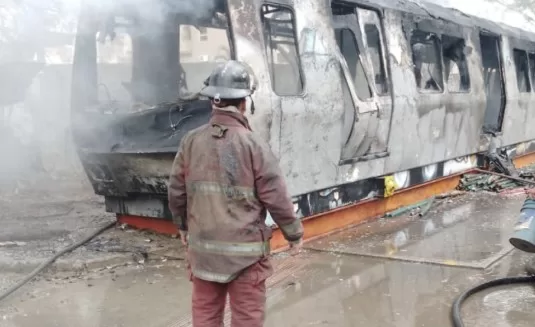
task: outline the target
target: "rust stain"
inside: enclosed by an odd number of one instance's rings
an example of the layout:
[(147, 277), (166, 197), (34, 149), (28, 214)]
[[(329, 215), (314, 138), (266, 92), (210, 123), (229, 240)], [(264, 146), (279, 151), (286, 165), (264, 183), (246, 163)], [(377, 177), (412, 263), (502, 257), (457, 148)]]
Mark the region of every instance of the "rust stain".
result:
[(178, 235), (178, 230), (176, 225), (171, 221), (158, 218), (153, 218), (137, 216), (125, 215), (121, 215), (117, 214), (117, 221), (122, 224), (126, 224), (140, 230), (149, 230), (168, 235)]
[[(412, 204), (422, 201), (432, 196), (454, 190), (459, 184), (462, 173), (446, 177), (401, 191), (388, 198), (371, 200), (347, 206), (322, 214), (311, 217), (303, 220), (304, 229), (305, 231), (304, 240), (309, 241), (346, 229), (370, 220), (376, 219), (387, 212)], [(275, 229), (273, 235), (271, 242), (271, 247), (274, 253), (283, 251), (287, 249), (287, 243), (283, 237), (279, 229)]]
[[(469, 170), (400, 191), (388, 198), (376, 199), (369, 200), (339, 208), (325, 213), (309, 217), (303, 220), (305, 230), (304, 241), (311, 241), (325, 236), (363, 223), (377, 218), (383, 215), (387, 212), (422, 201), (432, 196), (454, 190), (458, 185), (460, 181), (461, 175), (474, 170)], [(162, 219), (123, 215), (117, 215), (118, 222), (127, 224), (139, 229), (146, 229), (169, 235), (177, 235), (178, 231), (175, 225), (170, 221)], [(287, 243), (279, 229), (275, 229), (271, 243), (272, 252), (277, 253), (287, 250)], [(400, 224), (408, 223), (408, 221), (400, 220)], [(365, 228), (362, 233), (366, 232)]]
[(535, 152), (532, 152), (527, 154), (519, 156), (513, 159), (513, 162), (516, 168), (523, 168), (531, 165), (535, 163)]

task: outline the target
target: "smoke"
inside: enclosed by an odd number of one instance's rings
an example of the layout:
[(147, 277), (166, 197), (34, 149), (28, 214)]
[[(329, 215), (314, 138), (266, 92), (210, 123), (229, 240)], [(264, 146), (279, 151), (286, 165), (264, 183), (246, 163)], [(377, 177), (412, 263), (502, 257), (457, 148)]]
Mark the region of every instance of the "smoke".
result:
[[(0, 5), (0, 100), (0, 152), (2, 156), (0, 163), (0, 197), (30, 189), (45, 195), (61, 188), (65, 194), (65, 187), (79, 187), (91, 195), (92, 190), (82, 169), (71, 136), (71, 95), (74, 48), (80, 14), (90, 10), (104, 24), (107, 17), (131, 15), (138, 21), (142, 21), (144, 34), (157, 30), (157, 26), (168, 19), (169, 15), (175, 15), (185, 24), (195, 25), (200, 21), (210, 21), (216, 10), (221, 11), (224, 1), (219, 0), (90, 0), (1, 0)], [(109, 60), (99, 70), (99, 74), (106, 78), (100, 92), (107, 88), (113, 97), (128, 92), (122, 82), (128, 81), (131, 68), (121, 59), (131, 57), (131, 49), (122, 50), (120, 41), (109, 41), (99, 49), (110, 53), (101, 54)]]
[[(445, 7), (453, 8), (470, 15), (492, 20), (496, 22), (532, 32), (535, 32), (535, 17), (534, 12), (535, 8), (533, 5), (535, 2), (531, 0), (472, 0), (468, 1), (464, 0), (411, 0), (415, 2), (424, 2), (433, 3)], [(532, 10), (525, 10), (529, 8)]]
[(169, 14), (180, 14), (191, 19), (196, 20), (202, 19), (206, 17), (210, 17), (217, 5), (223, 2), (219, 0), (164, 0), (160, 1), (148, 0), (119, 0), (115, 1), (99, 0), (89, 0), (84, 3), (89, 7), (92, 7), (104, 12), (112, 12), (117, 10), (126, 9), (135, 11), (141, 19), (151, 22), (162, 22)]

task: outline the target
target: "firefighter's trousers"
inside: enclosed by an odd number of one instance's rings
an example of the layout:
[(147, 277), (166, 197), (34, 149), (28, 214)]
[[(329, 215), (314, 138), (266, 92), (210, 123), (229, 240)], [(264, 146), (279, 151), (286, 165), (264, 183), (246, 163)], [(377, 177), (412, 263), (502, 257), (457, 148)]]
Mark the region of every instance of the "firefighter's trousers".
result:
[(231, 322), (230, 327), (263, 327), (265, 316), (266, 292), (266, 276), (262, 272), (262, 268), (258, 263), (248, 268), (233, 281), (225, 284), (206, 281), (202, 280), (190, 275), (193, 283), (192, 308), (193, 327), (219, 327), (224, 326), (223, 323), (227, 295), (228, 293), (231, 315)]

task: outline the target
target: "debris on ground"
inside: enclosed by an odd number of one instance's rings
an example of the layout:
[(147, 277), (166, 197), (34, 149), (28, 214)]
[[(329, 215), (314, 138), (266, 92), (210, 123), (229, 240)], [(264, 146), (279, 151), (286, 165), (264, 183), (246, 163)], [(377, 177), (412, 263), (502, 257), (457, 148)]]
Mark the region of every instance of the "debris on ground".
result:
[(444, 199), (448, 199), (453, 198), (466, 194), (466, 191), (459, 190), (455, 190), (450, 192), (440, 194), (436, 196), (436, 199), (440, 199), (440, 200)]
[(533, 166), (528, 166), (523, 168), (519, 170), (519, 177), (523, 179), (535, 181), (535, 165), (531, 165)]
[(145, 246), (133, 245), (129, 245), (125, 244), (119, 236), (111, 237), (104, 235), (96, 238), (88, 243), (85, 248), (91, 251), (100, 252), (105, 252), (128, 253), (146, 253), (150, 247)]
[(493, 192), (500, 193), (506, 190), (517, 189), (524, 186), (524, 184), (518, 181), (502, 176), (493, 174), (475, 173), (470, 173), (462, 176), (460, 183), (457, 189), (463, 191), (475, 192), (484, 191), (488, 191)]
[(400, 208), (390, 212), (386, 213), (384, 217), (387, 218), (392, 218), (407, 214), (411, 217), (416, 216), (423, 217), (431, 208), (434, 202), (435, 198), (436, 197), (432, 197), (421, 202), (411, 205)]

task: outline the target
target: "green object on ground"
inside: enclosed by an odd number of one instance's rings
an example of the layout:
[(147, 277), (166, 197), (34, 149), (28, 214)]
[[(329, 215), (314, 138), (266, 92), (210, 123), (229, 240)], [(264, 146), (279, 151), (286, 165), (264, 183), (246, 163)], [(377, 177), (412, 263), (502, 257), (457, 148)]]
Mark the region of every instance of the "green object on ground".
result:
[(385, 214), (385, 217), (389, 218), (398, 217), (415, 209), (419, 208), (422, 210), (418, 213), (421, 215), (425, 215), (429, 210), (432, 206), (433, 202), (434, 204), (435, 197), (433, 197), (426, 200), (419, 202), (415, 204), (400, 208)]

